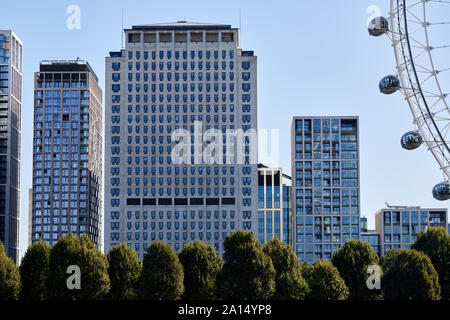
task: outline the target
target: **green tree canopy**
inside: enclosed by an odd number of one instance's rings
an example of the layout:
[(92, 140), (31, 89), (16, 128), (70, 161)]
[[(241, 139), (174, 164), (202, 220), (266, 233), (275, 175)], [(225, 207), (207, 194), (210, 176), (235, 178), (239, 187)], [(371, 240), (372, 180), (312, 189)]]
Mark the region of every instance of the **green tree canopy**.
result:
[(21, 287), (20, 296), (20, 300), (43, 300), (46, 298), (45, 289), (46, 280), (48, 275), (49, 263), (51, 248), (47, 243), (41, 240), (30, 246), (22, 259), (19, 269), (22, 283)]
[(147, 300), (175, 300), (180, 299), (184, 291), (184, 276), (183, 267), (175, 251), (168, 245), (162, 242), (157, 241), (148, 247), (143, 259), (143, 268), (140, 283), (141, 298)]
[(19, 270), (11, 259), (6, 255), (3, 243), (0, 240), (0, 300), (16, 300), (19, 298), (20, 284), (21, 286)]
[(187, 244), (179, 254), (179, 258), (184, 268), (184, 287), (185, 285), (184, 299), (191, 300), (211, 300), (215, 299), (215, 292), (217, 276), (221, 270), (223, 265), (222, 259), (217, 254), (214, 248), (209, 244), (201, 241), (197, 241)]
[(264, 253), (270, 257), (274, 265), (276, 272), (275, 282), (276, 286), (275, 292), (272, 299), (279, 300), (297, 299), (298, 300), (304, 299), (308, 289), (307, 283), (303, 278), (301, 274), (301, 266), (292, 248), (276, 238), (269, 241), (263, 248)]
[[(71, 233), (59, 239), (50, 252), (49, 265), (49, 275), (46, 282), (46, 291), (49, 299), (54, 300), (87, 300), (104, 299), (109, 291), (110, 283), (108, 273), (108, 263), (107, 259), (95, 246), (90, 240), (87, 235), (83, 235), (81, 239), (71, 234)], [(81, 274), (81, 289), (74, 289), (70, 290), (67, 285), (67, 280), (73, 274), (67, 273), (68, 266), (79, 266)]]
[(349, 293), (348, 289), (340, 275), (338, 270), (329, 261), (322, 260), (314, 263), (307, 272), (307, 277), (306, 279), (310, 290), (307, 298), (310, 300), (347, 300)]
[(121, 243), (110, 249), (107, 257), (109, 265), (108, 271), (110, 282), (110, 291), (108, 297), (115, 300), (133, 300), (138, 298), (138, 282), (140, 278), (142, 269), (142, 263), (134, 249), (128, 247), (125, 243)]
[(432, 264), (430, 259), (422, 252), (414, 250), (398, 249), (396, 250), (389, 250), (381, 260), (381, 262), (384, 272), (381, 281), (382, 288), (385, 300), (436, 300), (440, 299), (440, 288), (438, 280), (438, 275)]
[(366, 283), (367, 279), (371, 275), (367, 273), (368, 267), (372, 265), (379, 266), (379, 258), (372, 248), (367, 242), (363, 242), (359, 240), (350, 240), (345, 242), (345, 244), (335, 252), (332, 259), (332, 263), (338, 270), (345, 283), (349, 290), (349, 299), (354, 300), (365, 300), (380, 299), (381, 290), (369, 290)]
[(261, 245), (254, 237), (252, 232), (239, 231), (228, 236), (224, 241), (225, 252), (224, 255), (224, 265), (222, 271), (218, 277), (218, 295), (224, 299), (246, 299), (251, 300), (266, 299), (270, 299), (275, 291), (275, 270), (271, 259), (264, 253)]
[(439, 276), (439, 281), (441, 289), (441, 295), (442, 299), (449, 300), (450, 298), (450, 237), (445, 228), (431, 227), (425, 232), (420, 232), (415, 242), (411, 248), (425, 253), (430, 259)]

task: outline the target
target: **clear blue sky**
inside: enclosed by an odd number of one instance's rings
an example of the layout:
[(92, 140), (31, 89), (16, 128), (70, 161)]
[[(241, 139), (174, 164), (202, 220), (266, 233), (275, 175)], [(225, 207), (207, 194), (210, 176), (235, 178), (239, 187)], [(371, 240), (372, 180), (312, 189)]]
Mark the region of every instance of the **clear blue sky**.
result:
[[(294, 115), (360, 115), (361, 176), (361, 213), (369, 218), (369, 226), (374, 226), (374, 213), (387, 203), (402, 205), (420, 205), (424, 207), (449, 207), (449, 203), (438, 202), (431, 197), (431, 188), (443, 179), (439, 169), (430, 153), (423, 147), (410, 153), (400, 148), (399, 139), (403, 133), (412, 129), (412, 117), (402, 95), (384, 96), (379, 93), (377, 86), (380, 78), (395, 71), (393, 52), (387, 37), (369, 38), (366, 28), (367, 8), (371, 5), (379, 5), (383, 14), (388, 12), (389, 0), (255, 1), (170, 0), (162, 1), (74, 1), (32, 1), (17, 0), (2, 2), (0, 14), (0, 29), (13, 29), (24, 43), (24, 71), (22, 117), (21, 219), (21, 248), (26, 249), (28, 207), (27, 190), (31, 187), (32, 159), (33, 75), (38, 69), (40, 60), (81, 58), (89, 61), (104, 87), (104, 59), (109, 51), (121, 49), (121, 10), (124, 9), (124, 26), (182, 20), (230, 24), (239, 27), (239, 8), (242, 13), (242, 30), (241, 45), (243, 49), (254, 50), (258, 58), (258, 128), (280, 129), (281, 146), (280, 162), (285, 172), (290, 173), (290, 123)], [(66, 29), (67, 7), (73, 4), (81, 7), (81, 30)], [(447, 93), (450, 86), (446, 82)]]

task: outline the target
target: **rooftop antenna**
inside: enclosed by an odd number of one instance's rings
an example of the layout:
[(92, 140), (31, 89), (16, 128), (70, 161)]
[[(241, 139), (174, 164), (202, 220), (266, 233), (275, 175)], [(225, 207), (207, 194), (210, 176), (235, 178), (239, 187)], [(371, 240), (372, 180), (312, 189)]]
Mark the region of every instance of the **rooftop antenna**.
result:
[(124, 49), (124, 27), (123, 22), (124, 18), (123, 11), (123, 7), (122, 9), (122, 17), (121, 22), (122, 20), (121, 35), (121, 48)]
[(240, 48), (241, 36), (242, 23), (241, 16), (241, 8), (239, 8), (239, 26), (238, 41), (238, 45)]

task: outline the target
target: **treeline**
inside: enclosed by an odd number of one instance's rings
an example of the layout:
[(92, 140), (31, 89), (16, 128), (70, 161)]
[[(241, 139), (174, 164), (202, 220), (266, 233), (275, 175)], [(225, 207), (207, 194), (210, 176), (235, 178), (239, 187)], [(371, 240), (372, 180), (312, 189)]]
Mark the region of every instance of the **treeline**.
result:
[[(354, 240), (349, 241), (334, 253), (332, 261), (319, 261), (311, 265), (307, 263), (300, 264), (292, 248), (277, 239), (271, 240), (264, 247), (255, 239), (253, 233), (239, 231), (227, 237), (224, 242), (225, 253), (222, 260), (211, 245), (201, 241), (191, 242), (177, 254), (169, 245), (155, 241), (147, 250), (142, 262), (133, 249), (122, 243), (111, 249), (107, 255), (103, 255), (85, 235), (79, 238), (70, 234), (62, 238), (52, 247), (41, 241), (29, 247), (18, 269), (6, 255), (0, 242), (0, 300), (57, 300), (62, 299), (93, 300), (100, 299), (123, 300), (174, 300), (178, 299), (195, 300), (231, 299), (264, 300), (335, 300), (412, 299), (427, 300), (450, 299), (450, 237), (444, 228), (430, 228), (420, 234), (411, 249), (391, 250), (380, 260), (368, 243)], [(66, 268), (74, 265), (79, 267), (81, 277), (79, 289), (68, 289), (70, 274)], [(369, 288), (371, 273), (367, 272), (369, 265), (381, 270), (381, 290)]]

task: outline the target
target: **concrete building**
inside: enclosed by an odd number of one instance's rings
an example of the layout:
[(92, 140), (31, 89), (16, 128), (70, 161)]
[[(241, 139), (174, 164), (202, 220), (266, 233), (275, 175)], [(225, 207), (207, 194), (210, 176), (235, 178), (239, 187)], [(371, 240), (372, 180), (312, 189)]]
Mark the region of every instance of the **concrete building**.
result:
[[(181, 22), (141, 25), (125, 30), (125, 48), (111, 53), (106, 59), (106, 65), (105, 194), (105, 252), (123, 240), (141, 256), (153, 241), (164, 241), (178, 251), (187, 243), (198, 239), (209, 242), (222, 255), (224, 237), (238, 230), (257, 231), (257, 123), (257, 59), (252, 52), (239, 49), (238, 30), (227, 25)], [(212, 135), (217, 145), (214, 155), (206, 155)], [(238, 131), (243, 134), (237, 139), (229, 138), (227, 132), (232, 135)]]
[(431, 226), (438, 226), (446, 228), (448, 221), (447, 216), (448, 214), (447, 209), (433, 209), (416, 207), (398, 206), (392, 206), (380, 210), (375, 214), (376, 231), (379, 235), (380, 239), (381, 255), (383, 255), (390, 249), (397, 249), (402, 248), (409, 249), (416, 239), (419, 232), (424, 231)]
[(359, 117), (294, 117), (291, 128), (292, 139), (291, 158), (293, 198), (294, 232), (294, 249), (300, 261), (314, 262), (323, 259), (331, 260), (332, 254), (348, 239), (359, 239), (360, 231), (359, 135)]
[(98, 83), (98, 78), (88, 63), (83, 61), (67, 61), (44, 61), (40, 63), (39, 71), (35, 73), (33, 163), (32, 228), (32, 242), (42, 239), (52, 245), (61, 237), (70, 232), (76, 235), (87, 234), (94, 243), (100, 247), (101, 237), (102, 206), (101, 202), (102, 182), (102, 91)]
[(23, 45), (19, 38), (10, 30), (0, 30), (0, 240), (4, 245), (6, 253), (17, 265), (19, 262), (19, 232), (20, 210), (20, 185), (21, 129), (22, 80), (22, 53)]

